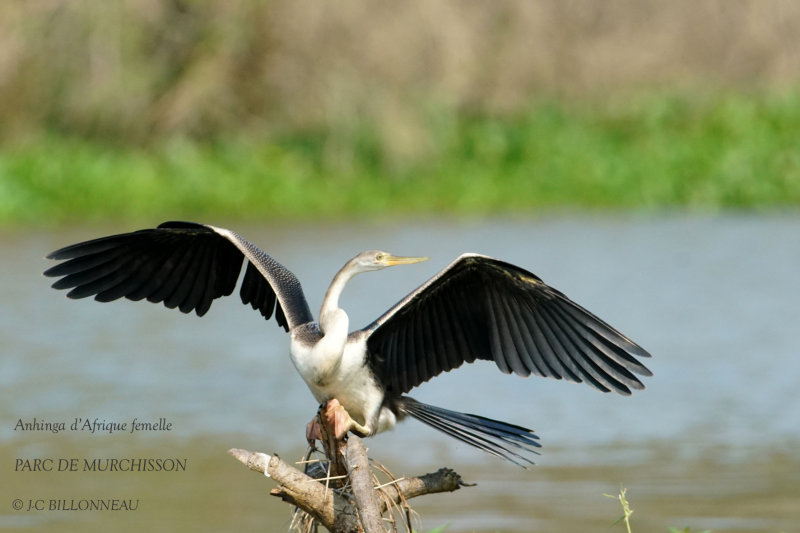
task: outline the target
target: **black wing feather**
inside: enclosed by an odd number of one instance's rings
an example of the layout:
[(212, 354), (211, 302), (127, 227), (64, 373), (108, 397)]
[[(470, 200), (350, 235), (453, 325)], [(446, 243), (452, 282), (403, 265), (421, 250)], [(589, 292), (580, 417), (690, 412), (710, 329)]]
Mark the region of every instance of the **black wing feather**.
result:
[(186, 250), (180, 257), (176, 268), (172, 270), (169, 279), (169, 283), (164, 285), (165, 293), (169, 294), (163, 298), (164, 305), (170, 308), (174, 308), (178, 307), (182, 312), (187, 313), (193, 310), (186, 305), (189, 294), (191, 289), (194, 284), (197, 273), (196, 265), (202, 264), (200, 256), (204, 247), (198, 247), (186, 246)]
[(154, 272), (148, 284), (149, 288), (146, 298), (150, 303), (158, 303), (163, 301), (174, 293), (181, 279), (181, 270), (187, 265), (183, 260), (186, 255), (192, 253), (192, 246), (190, 242), (182, 241), (172, 244), (173, 239), (165, 239), (166, 243), (158, 243), (162, 246), (173, 246), (163, 258), (162, 262)]
[(484, 256), (466, 253), (366, 328), (369, 363), (373, 371), (392, 395), (399, 395), (441, 373), (476, 359), (493, 360), (501, 371), (526, 376), (531, 374), (586, 383), (602, 391), (624, 394), (644, 387), (635, 374), (648, 377), (651, 373), (637, 358), (649, 357), (649, 353), (602, 320), (547, 285), (537, 276), (516, 266)]
[(250, 304), (268, 319), (274, 312), (278, 323), (286, 329), (311, 321), (312, 317), (300, 285), (294, 275), (258, 248), (231, 231), (206, 225), (187, 222), (167, 222), (154, 229), (148, 229), (96, 239), (68, 246), (50, 254), (47, 258), (64, 261), (45, 271), (46, 276), (61, 278), (52, 285), (58, 289), (71, 289), (67, 296), (74, 298), (93, 296), (99, 301), (111, 301), (123, 297), (133, 300), (147, 299), (152, 302), (162, 302), (169, 308), (178, 308), (185, 313), (194, 311), (201, 316), (207, 312), (213, 300), (232, 293), (245, 261), (247, 269), (241, 291), (242, 302)]
[(252, 308), (257, 310), (267, 319), (271, 318), (275, 308), (276, 298), (275, 294), (271, 289), (268, 283), (260, 274), (256, 267), (249, 263), (246, 272), (240, 293), (243, 304), (250, 304)]
[[(188, 288), (188, 292), (182, 300), (180, 304), (180, 310), (186, 314), (197, 308), (201, 300), (205, 294), (206, 287), (208, 283), (208, 271), (213, 260), (212, 255), (215, 249), (212, 242), (211, 245), (199, 250), (196, 265), (194, 277)], [(188, 275), (187, 278), (183, 283), (188, 283)]]

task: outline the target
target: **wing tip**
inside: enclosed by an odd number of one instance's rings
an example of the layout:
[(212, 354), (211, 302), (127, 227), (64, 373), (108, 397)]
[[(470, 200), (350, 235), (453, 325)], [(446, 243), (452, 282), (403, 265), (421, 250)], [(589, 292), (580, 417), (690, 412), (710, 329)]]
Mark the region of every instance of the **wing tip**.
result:
[[(82, 245), (87, 243), (80, 243), (60, 248), (49, 253), (44, 258), (48, 260), (67, 260), (72, 259), (78, 256), (77, 252), (79, 252)], [(48, 271), (52, 269), (56, 267), (50, 267)], [(44, 274), (47, 275), (54, 275), (52, 274)]]

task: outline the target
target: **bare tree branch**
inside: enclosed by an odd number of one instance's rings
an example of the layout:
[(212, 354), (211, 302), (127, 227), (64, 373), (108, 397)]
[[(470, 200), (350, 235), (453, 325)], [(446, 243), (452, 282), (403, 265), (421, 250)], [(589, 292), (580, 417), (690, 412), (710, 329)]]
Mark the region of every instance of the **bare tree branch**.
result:
[[(276, 455), (271, 455), (239, 449), (230, 449), (229, 453), (249, 468), (273, 478), (279, 485), (270, 493), (300, 508), (316, 518), (324, 527), (336, 533), (354, 531), (359, 531), (356, 508), (342, 492), (325, 487), (325, 480), (317, 480), (307, 475), (285, 462)], [(428, 494), (454, 491), (465, 485), (457, 473), (447, 468), (442, 468), (436, 472), (417, 477), (406, 478), (384, 485), (379, 490), (392, 501), (397, 503)], [(387, 509), (384, 501), (380, 506), (379, 515)], [(351, 435), (348, 440), (361, 439)], [(371, 531), (365, 528), (365, 532)]]
[(381, 516), (381, 510), (372, 480), (366, 448), (360, 438), (353, 436), (347, 442), (345, 459), (350, 478), (352, 491), (361, 523), (364, 529), (364, 533), (380, 533), (384, 531)]
[(325, 417), (318, 413), (318, 421), (327, 460), (327, 474), (317, 480), (286, 463), (277, 456), (234, 448), (228, 452), (249, 468), (273, 478), (279, 485), (269, 493), (300, 508), (333, 533), (380, 533), (384, 531), (383, 515), (392, 504), (405, 505), (406, 500), (427, 494), (456, 490), (465, 485), (458, 474), (447, 468), (418, 477), (397, 479), (375, 488), (366, 449), (361, 439), (353, 434), (342, 440), (335, 439), (333, 429)]
[(228, 452), (249, 468), (274, 479), (280, 485), (271, 491), (271, 494), (299, 507), (316, 518), (327, 528), (333, 531), (336, 514), (355, 515), (355, 511), (345, 497), (336, 495), (331, 489), (326, 490), (325, 485), (288, 464), (276, 455), (271, 455), (234, 448)]

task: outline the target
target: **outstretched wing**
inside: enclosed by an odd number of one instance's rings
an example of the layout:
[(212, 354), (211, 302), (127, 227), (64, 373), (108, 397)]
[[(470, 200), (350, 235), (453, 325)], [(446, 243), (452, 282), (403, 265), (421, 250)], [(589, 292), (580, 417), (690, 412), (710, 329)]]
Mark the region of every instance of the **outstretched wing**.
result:
[(373, 371), (392, 394), (401, 394), (437, 375), (478, 359), (493, 360), (503, 372), (527, 376), (531, 374), (586, 383), (604, 392), (613, 391), (623, 394), (645, 387), (634, 374), (646, 376), (653, 375), (636, 357), (650, 357), (646, 351), (615, 329), (526, 270), (486, 256), (464, 254), (366, 328), (369, 363)]
[(313, 320), (299, 281), (292, 273), (258, 248), (232, 231), (212, 226), (188, 222), (166, 222), (154, 228), (100, 238), (72, 245), (52, 252), (47, 258), (65, 261), (45, 271), (46, 276), (61, 278), (52, 285), (57, 289), (71, 289), (67, 296), (74, 299), (92, 296), (98, 301), (107, 302), (123, 297), (133, 300), (147, 299), (187, 313), (194, 310), (199, 317), (206, 313), (214, 299), (232, 294), (239, 277), (243, 260), (248, 264), (240, 292), (242, 302), (250, 305), (268, 319), (275, 313), (277, 322), (287, 330)]

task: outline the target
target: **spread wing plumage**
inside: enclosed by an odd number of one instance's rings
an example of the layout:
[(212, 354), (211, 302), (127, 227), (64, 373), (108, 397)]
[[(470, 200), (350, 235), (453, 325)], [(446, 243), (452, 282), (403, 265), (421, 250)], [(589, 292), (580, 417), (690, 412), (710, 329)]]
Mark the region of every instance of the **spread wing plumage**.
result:
[(198, 316), (205, 315), (214, 299), (232, 294), (245, 260), (247, 267), (240, 291), (242, 302), (250, 305), (268, 319), (275, 313), (276, 321), (288, 331), (298, 325), (311, 321), (312, 317), (300, 283), (292, 273), (258, 248), (234, 232), (213, 226), (187, 222), (166, 222), (154, 228), (100, 238), (65, 247), (51, 253), (47, 258), (65, 261), (45, 271), (45, 276), (60, 277), (52, 286), (58, 289), (71, 289), (67, 296), (74, 299), (92, 296), (103, 303), (123, 297), (133, 300), (145, 299), (188, 313), (194, 310)]
[(527, 376), (531, 374), (586, 383), (602, 391), (630, 394), (631, 390), (645, 388), (635, 375), (653, 375), (636, 357), (649, 357), (649, 353), (621, 333), (544, 282), (532, 273), (508, 263), (477, 254), (464, 254), (363, 330), (367, 334), (368, 360), (372, 370), (393, 394), (401, 394), (437, 375), (478, 359), (493, 360), (503, 372)]

